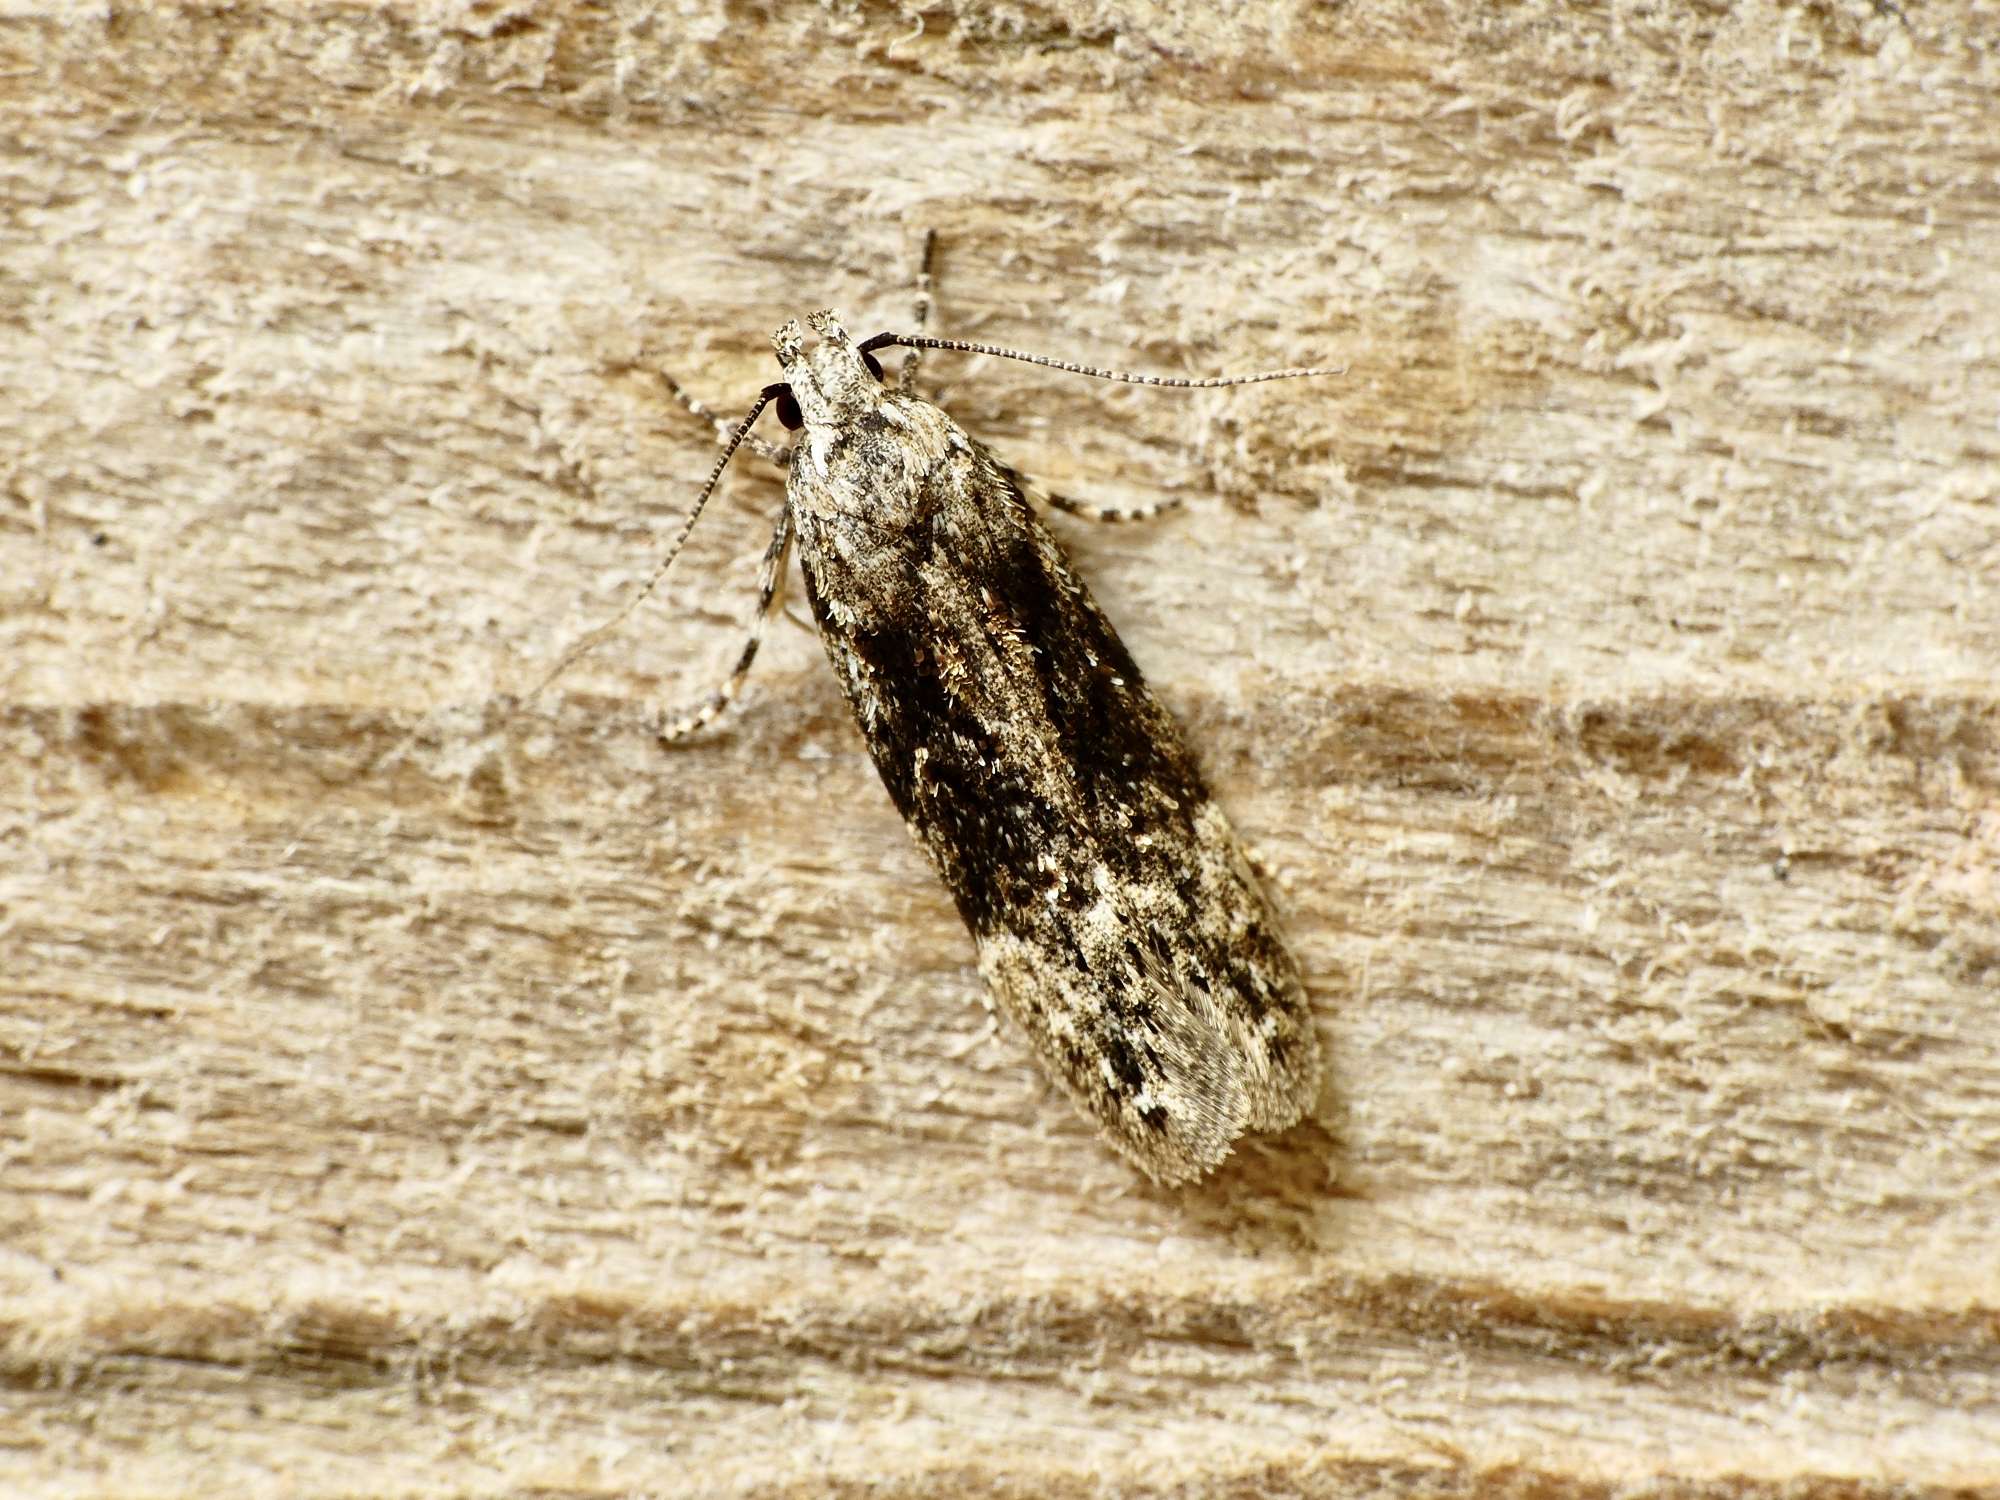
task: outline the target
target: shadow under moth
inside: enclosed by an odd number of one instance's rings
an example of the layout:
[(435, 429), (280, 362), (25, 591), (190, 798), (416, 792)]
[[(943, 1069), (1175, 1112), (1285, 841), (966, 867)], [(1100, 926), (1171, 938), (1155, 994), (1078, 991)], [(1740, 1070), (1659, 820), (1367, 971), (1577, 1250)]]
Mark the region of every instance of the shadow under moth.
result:
[[(1199, 380), (1127, 375), (969, 343), (891, 333), (855, 344), (832, 312), (782, 325), (771, 339), (785, 379), (766, 387), (730, 437), (662, 563), (620, 616), (568, 651), (549, 679), (618, 624), (665, 575), (730, 458), (768, 403), (795, 437), (788, 452), (750, 441), (787, 466), (786, 499), (763, 562), (757, 623), (726, 685), (697, 709), (662, 722), (667, 741), (698, 729), (728, 705), (749, 669), (796, 543), (812, 612), (845, 696), (889, 794), (952, 896), (974, 940), (991, 1001), (1022, 1029), (1041, 1064), (1125, 1158), (1163, 1185), (1195, 1179), (1216, 1167), (1242, 1133), (1286, 1128), (1312, 1106), (1319, 1083), (1319, 1049), (1300, 975), (1232, 829), (1170, 717), (1008, 467), (908, 384), (923, 348), (992, 354), (1142, 384), (1203, 388), (1332, 371), (1291, 370)], [(905, 348), (901, 381), (886, 385), (875, 350)], [(722, 427), (712, 414), (674, 387), (689, 408)], [(1089, 509), (1050, 495), (1058, 508)]]

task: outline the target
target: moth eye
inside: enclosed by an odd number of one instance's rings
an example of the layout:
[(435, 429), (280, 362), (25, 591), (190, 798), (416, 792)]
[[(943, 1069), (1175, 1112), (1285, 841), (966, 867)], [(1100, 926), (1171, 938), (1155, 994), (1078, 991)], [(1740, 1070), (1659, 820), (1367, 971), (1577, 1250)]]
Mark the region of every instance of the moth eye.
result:
[(865, 364), (878, 383), (884, 379), (881, 365), (872, 352), (863, 351), (862, 357)]
[(796, 399), (790, 389), (786, 388), (776, 399), (777, 415), (782, 426), (791, 431), (798, 431), (802, 425), (802, 415)]

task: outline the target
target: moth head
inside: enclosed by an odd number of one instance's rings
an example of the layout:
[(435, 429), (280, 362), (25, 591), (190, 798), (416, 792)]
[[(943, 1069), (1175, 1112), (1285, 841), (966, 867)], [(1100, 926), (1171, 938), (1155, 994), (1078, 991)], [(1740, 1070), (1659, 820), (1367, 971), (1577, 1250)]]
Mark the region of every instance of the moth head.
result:
[(772, 342), (789, 390), (777, 398), (778, 416), (785, 427), (794, 431), (806, 424), (845, 424), (873, 410), (880, 403), (882, 371), (873, 354), (858, 349), (836, 315), (828, 309), (808, 314), (806, 325), (819, 339), (809, 350), (806, 346), (806, 334), (796, 319), (788, 321), (773, 333)]

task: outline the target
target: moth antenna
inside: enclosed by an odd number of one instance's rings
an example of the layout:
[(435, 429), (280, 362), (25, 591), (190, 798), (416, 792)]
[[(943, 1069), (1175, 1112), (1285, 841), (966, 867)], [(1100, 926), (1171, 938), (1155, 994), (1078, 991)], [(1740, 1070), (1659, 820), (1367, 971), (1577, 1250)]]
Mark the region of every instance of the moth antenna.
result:
[(976, 342), (933, 338), (924, 335), (887, 332), (870, 337), (859, 347), (863, 353), (890, 346), (971, 353), (1007, 358), (1061, 371), (1147, 386), (1183, 388), (1218, 388), (1291, 378), (1346, 374), (1346, 367), (1296, 367), (1241, 375), (1198, 378), (1145, 375), (1096, 367)]
[(771, 614), (782, 603), (784, 572), (792, 541), (792, 513), (788, 507), (782, 507), (760, 571), (760, 595), (750, 631), (736, 663), (722, 687), (697, 706), (661, 720), (656, 732), (662, 743), (672, 743), (704, 727), (729, 708), (750, 672)]
[[(727, 419), (717, 413), (690, 393), (665, 371), (654, 370), (655, 377), (678, 403), (692, 414), (712, 427), (720, 441), (727, 441), (732, 431)], [(754, 454), (782, 467), (789, 463), (790, 449), (769, 442), (752, 434), (745, 442)]]
[(747, 415), (736, 425), (662, 559), (646, 583), (636, 591), (614, 617), (570, 646), (527, 695), (532, 701), (575, 662), (611, 636), (662, 581), (684, 545), (733, 454), (743, 444), (764, 407), (789, 389), (783, 382), (764, 387)]

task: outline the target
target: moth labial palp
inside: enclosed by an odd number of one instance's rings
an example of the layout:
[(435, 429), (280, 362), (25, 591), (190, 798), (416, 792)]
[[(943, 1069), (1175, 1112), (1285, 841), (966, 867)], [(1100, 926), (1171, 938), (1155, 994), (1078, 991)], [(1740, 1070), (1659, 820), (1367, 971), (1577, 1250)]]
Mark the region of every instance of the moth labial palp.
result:
[[(1243, 1133), (1289, 1127), (1315, 1102), (1320, 1053), (1302, 981), (1270, 907), (1181, 735), (1059, 545), (1030, 506), (1022, 480), (934, 404), (885, 383), (874, 352), (894, 346), (991, 354), (1133, 383), (1199, 389), (1335, 371), (1304, 368), (1206, 380), (1132, 375), (921, 334), (882, 334), (857, 345), (831, 311), (783, 324), (771, 338), (783, 374), (738, 425), (662, 563), (619, 620), (663, 577), (729, 459), (767, 403), (792, 433), (784, 503), (763, 562), (758, 620), (725, 686), (694, 710), (662, 722), (668, 740), (708, 723), (729, 704), (748, 671), (795, 544), (812, 613), (841, 686), (888, 793), (951, 894), (974, 940), (991, 1001), (1021, 1028), (1044, 1069), (1123, 1155), (1159, 1183), (1187, 1182), (1215, 1168)], [(556, 672), (617, 625), (616, 619), (565, 654)]]

